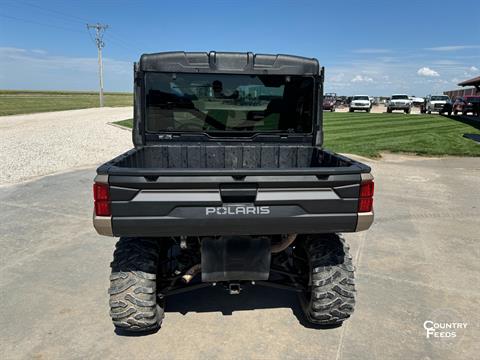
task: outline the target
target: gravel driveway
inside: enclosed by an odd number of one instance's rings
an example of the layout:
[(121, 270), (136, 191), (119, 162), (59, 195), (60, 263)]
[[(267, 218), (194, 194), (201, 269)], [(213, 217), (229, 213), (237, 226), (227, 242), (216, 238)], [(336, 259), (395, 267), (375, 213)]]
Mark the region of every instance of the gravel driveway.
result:
[(115, 107), (113, 108), (96, 108), (0, 117), (0, 185), (11, 184), (41, 176), (80, 167), (91, 166), (107, 161), (132, 147), (131, 133), (117, 127), (106, 125), (109, 122), (133, 118), (133, 107)]

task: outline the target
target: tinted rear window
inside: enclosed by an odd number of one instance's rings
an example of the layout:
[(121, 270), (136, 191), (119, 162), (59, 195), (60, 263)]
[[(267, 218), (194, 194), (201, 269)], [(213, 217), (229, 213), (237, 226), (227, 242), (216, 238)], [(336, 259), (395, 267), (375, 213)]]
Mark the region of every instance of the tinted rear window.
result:
[(314, 114), (313, 100), (314, 96), (314, 82), (312, 77), (269, 75), (240, 75), (232, 74), (146, 73), (146, 129), (150, 132), (172, 131), (187, 132), (284, 132), (311, 133)]

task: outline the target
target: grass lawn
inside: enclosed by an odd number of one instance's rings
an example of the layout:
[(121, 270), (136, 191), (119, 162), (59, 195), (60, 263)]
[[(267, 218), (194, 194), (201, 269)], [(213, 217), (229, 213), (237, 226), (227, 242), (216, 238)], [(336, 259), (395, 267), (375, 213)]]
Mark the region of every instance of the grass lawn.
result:
[[(480, 156), (480, 144), (462, 137), (464, 133), (480, 134), (480, 125), (469, 125), (444, 116), (434, 115), (408, 115), (399, 113), (387, 114), (357, 113), (335, 113), (325, 112), (324, 121), (325, 148), (342, 153), (349, 153), (369, 157), (378, 157), (383, 152), (411, 153), (421, 155), (430, 155), (439, 156), (443, 155), (462, 156)], [(116, 122), (122, 126), (132, 127), (132, 119)]]
[(475, 126), (465, 124), (445, 116), (435, 115), (410, 115), (398, 113), (386, 114), (350, 113), (326, 113), (324, 123), (325, 147), (341, 153), (349, 153), (372, 157), (377, 157), (382, 152), (398, 152), (438, 156), (445, 155), (468, 156), (480, 156), (480, 144), (462, 137), (464, 133), (471, 133), (480, 134), (480, 124)]
[(132, 128), (133, 126), (133, 119), (126, 119), (128, 120), (123, 120), (115, 122), (114, 123), (125, 127)]
[[(98, 93), (92, 92), (77, 92), (55, 91), (22, 91), (0, 90), (0, 116), (6, 115), (23, 114), (41, 112), (65, 110), (99, 107), (99, 97)], [(133, 95), (130, 93), (105, 93), (104, 98), (105, 106), (131, 106), (133, 103)]]

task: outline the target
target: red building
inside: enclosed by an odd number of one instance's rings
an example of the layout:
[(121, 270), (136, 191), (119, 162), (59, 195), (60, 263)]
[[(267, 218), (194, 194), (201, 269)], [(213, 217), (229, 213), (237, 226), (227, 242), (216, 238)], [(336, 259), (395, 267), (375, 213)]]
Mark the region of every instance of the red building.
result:
[(449, 96), (452, 100), (458, 97), (462, 97), (470, 95), (480, 95), (480, 76), (477, 76), (477, 77), (458, 83), (458, 86), (464, 87), (471, 86), (471, 88), (446, 91), (445, 90), (444, 94)]

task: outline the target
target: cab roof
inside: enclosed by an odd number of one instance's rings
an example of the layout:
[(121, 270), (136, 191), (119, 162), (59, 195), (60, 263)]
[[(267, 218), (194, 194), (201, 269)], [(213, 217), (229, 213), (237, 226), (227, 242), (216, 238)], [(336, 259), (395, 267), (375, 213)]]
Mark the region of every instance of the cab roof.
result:
[(143, 54), (140, 59), (138, 66), (141, 71), (163, 72), (208, 73), (257, 74), (288, 75), (319, 75), (319, 63), (317, 59), (290, 55), (276, 54), (278, 55), (260, 54), (255, 54), (251, 52), (188, 52), (176, 51), (174, 52), (165, 52), (149, 54)]

